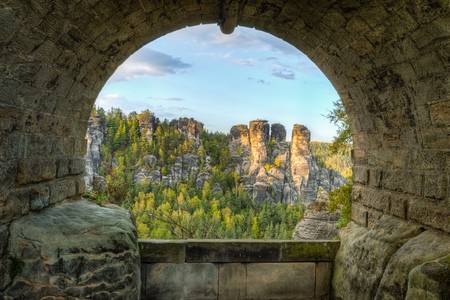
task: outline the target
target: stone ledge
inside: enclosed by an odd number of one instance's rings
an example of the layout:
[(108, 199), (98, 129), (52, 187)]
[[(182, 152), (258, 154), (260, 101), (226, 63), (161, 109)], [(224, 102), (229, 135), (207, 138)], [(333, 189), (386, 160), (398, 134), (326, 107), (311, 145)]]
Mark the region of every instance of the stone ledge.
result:
[(340, 241), (297, 241), (257, 240), (139, 240), (139, 246), (141, 257), (141, 261), (145, 263), (160, 262), (171, 262), (176, 263), (189, 262), (204, 263), (209, 262), (220, 263), (243, 262), (304, 262), (327, 261), (333, 261), (337, 251), (340, 245)]

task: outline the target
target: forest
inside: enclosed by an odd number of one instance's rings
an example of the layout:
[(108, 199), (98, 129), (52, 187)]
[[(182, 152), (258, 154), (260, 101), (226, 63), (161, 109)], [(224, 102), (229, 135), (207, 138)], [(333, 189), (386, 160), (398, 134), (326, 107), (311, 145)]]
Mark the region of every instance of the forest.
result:
[[(290, 239), (295, 226), (302, 217), (304, 206), (297, 204), (286, 204), (269, 202), (255, 203), (243, 185), (239, 176), (234, 170), (229, 148), (229, 136), (223, 133), (202, 131), (198, 141), (194, 141), (181, 132), (167, 120), (158, 122), (150, 138), (142, 132), (141, 121), (149, 118), (151, 111), (126, 114), (119, 109), (112, 109), (107, 112), (100, 108), (95, 108), (92, 112), (92, 116), (103, 120), (105, 130), (101, 148), (101, 158), (99, 174), (105, 180), (101, 187), (95, 187), (87, 193), (86, 197), (100, 204), (110, 202), (129, 209), (135, 217), (139, 237), (158, 239), (184, 239), (188, 238), (209, 239)], [(177, 159), (186, 154), (194, 154), (199, 160), (198, 170), (196, 174), (169, 184), (163, 182), (135, 181), (135, 171), (146, 165), (145, 158), (149, 156), (156, 158), (154, 169), (160, 170), (161, 176), (167, 175), (176, 163)], [(315, 142), (310, 145), (320, 164), (333, 168), (345, 176), (351, 176), (351, 167), (348, 148), (343, 155), (337, 151), (332, 152), (332, 144)], [(347, 187), (334, 192), (330, 209), (340, 209), (345, 205), (349, 206), (349, 194), (345, 192), (352, 189)], [(207, 168), (210, 175), (200, 186), (197, 181), (197, 175)]]

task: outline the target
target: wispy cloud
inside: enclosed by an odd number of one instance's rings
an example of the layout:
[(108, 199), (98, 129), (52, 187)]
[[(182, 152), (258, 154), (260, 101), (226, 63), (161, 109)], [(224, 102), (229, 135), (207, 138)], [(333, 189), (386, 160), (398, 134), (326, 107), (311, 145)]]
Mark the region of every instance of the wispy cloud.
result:
[(184, 101), (184, 98), (178, 97), (154, 97), (152, 96), (147, 98), (150, 100), (163, 101), (179, 102)]
[(162, 76), (176, 73), (191, 67), (191, 64), (183, 62), (180, 58), (174, 57), (164, 53), (147, 48), (143, 48), (131, 56), (118, 68), (112, 77), (110, 81), (125, 81), (134, 79), (143, 76)]
[(295, 78), (295, 74), (292, 70), (284, 68), (282, 69), (276, 69), (272, 70), (272, 75), (279, 78), (289, 80), (294, 80)]

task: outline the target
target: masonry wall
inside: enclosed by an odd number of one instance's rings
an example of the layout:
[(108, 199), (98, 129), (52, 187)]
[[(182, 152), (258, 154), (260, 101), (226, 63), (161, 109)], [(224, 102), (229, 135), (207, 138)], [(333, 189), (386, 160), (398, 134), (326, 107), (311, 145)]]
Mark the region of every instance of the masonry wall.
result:
[(87, 120), (93, 104), (100, 90), (116, 68), (128, 57), (147, 42), (185, 26), (226, 21), (227, 30), (238, 24), (255, 28), (274, 34), (295, 46), (315, 62), (333, 84), (343, 101), (352, 121), (354, 145), (353, 157), (355, 165), (352, 219), (362, 227), (370, 229), (385, 215), (423, 227), (450, 234), (450, 3), (442, 0), (306, 1), (283, 0), (229, 1), (202, 0), (196, 1), (105, 0), (75, 1), (5, 0), (0, 3), (0, 238), (0, 292), (10, 283), (11, 263), (7, 253), (11, 222), (33, 211), (38, 212), (67, 199), (79, 199), (84, 190), (82, 178)]
[(169, 241), (148, 240), (140, 242), (142, 266), (142, 299), (219, 299), (223, 300), (232, 299), (269, 299), (273, 300), (282, 299), (329, 299), (331, 295), (331, 277), (334, 257), (339, 246), (339, 242), (335, 241), (300, 242), (296, 241), (248, 241), (242, 240), (226, 241), (222, 240), (184, 241)]

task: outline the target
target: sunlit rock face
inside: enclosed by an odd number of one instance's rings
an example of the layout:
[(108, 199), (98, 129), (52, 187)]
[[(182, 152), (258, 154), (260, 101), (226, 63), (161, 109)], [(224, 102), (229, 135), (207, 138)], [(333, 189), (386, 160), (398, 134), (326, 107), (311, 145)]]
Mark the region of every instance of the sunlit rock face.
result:
[(86, 142), (87, 146), (85, 158), (86, 162), (85, 181), (87, 191), (91, 191), (95, 181), (95, 177), (99, 176), (99, 169), (101, 161), (101, 148), (105, 135), (105, 121), (101, 116), (90, 117), (88, 123), (88, 127), (86, 137)]
[(229, 132), (231, 137), (230, 150), (235, 169), (241, 177), (247, 190), (253, 195), (253, 199), (257, 202), (266, 201), (288, 203), (309, 203), (315, 201), (319, 188), (328, 192), (346, 183), (345, 179), (336, 172), (319, 166), (310, 151), (310, 132), (304, 125), (294, 125), (292, 136), (292, 142), (286, 142), (286, 128), (281, 124), (275, 123), (270, 126), (267, 121), (261, 120), (250, 121), (249, 128), (245, 125), (234, 125)]
[(310, 174), (312, 162), (312, 159), (309, 147), (310, 137), (310, 131), (304, 126), (299, 124), (295, 124), (292, 131), (292, 137), (290, 155), (290, 160), (291, 174), (297, 193), (305, 195), (312, 191), (310, 186), (308, 186), (308, 182)]
[(249, 129), (250, 151), (251, 155), (251, 159), (250, 174), (254, 174), (258, 172), (260, 168), (264, 166), (267, 161), (268, 157), (268, 153), (267, 148), (269, 142), (269, 138), (270, 126), (268, 122), (264, 120), (255, 120), (251, 121), (250, 120)]

